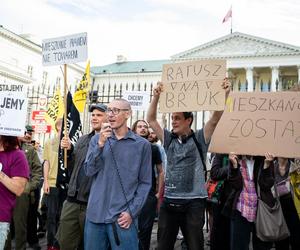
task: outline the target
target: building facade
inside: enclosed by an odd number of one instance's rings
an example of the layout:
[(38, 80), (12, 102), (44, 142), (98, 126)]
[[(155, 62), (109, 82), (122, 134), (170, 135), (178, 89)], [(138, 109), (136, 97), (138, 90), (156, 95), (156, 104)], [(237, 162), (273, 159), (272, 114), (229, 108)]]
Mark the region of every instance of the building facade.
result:
[(295, 46), (274, 41), (241, 33), (237, 32), (220, 38), (192, 49), (185, 51), (171, 57), (174, 61), (205, 59), (227, 59), (228, 76), (231, 80), (235, 90), (246, 91), (273, 91), (289, 89), (292, 86), (299, 83), (300, 69), (300, 47)]
[[(46, 86), (59, 86), (63, 87), (63, 81), (64, 79), (62, 70), (60, 66), (42, 67), (42, 49), (40, 45), (30, 40), (30, 35), (19, 35), (12, 32), (0, 25), (0, 46), (1, 50), (0, 59), (0, 81), (3, 83), (25, 84), (29, 86), (35, 85)], [(68, 78), (68, 85), (76, 85), (81, 79), (85, 69), (78, 65), (73, 64), (68, 66), (67, 74)]]
[(228, 76), (233, 85), (233, 90), (244, 91), (273, 91), (289, 89), (292, 86), (300, 82), (300, 47), (237, 32), (228, 35), (196, 47), (172, 56), (170, 60), (148, 61), (131, 62), (124, 60), (124, 57), (120, 57), (116, 63), (104, 66), (94, 67), (92, 69), (95, 76), (95, 84), (98, 85), (113, 83), (117, 84), (126, 82), (135, 83), (155, 83), (161, 79), (162, 65), (166, 63), (205, 59), (225, 59), (227, 62), (227, 68)]
[[(125, 57), (119, 56), (116, 63), (92, 68), (95, 77), (94, 82), (99, 91), (99, 95), (104, 95), (108, 89), (104, 86), (111, 86), (120, 91), (116, 93), (121, 95), (122, 90), (130, 88), (143, 91), (150, 91), (157, 81), (161, 81), (162, 70), (163, 64), (180, 62), (192, 60), (211, 59), (223, 59), (227, 61), (227, 74), (233, 86), (233, 91), (276, 91), (287, 90), (300, 82), (300, 47), (295, 46), (246, 34), (236, 32), (172, 56), (169, 60), (145, 61), (127, 61)], [(209, 112), (195, 112), (195, 121), (193, 125), (193, 129), (202, 127), (209, 117)], [(163, 116), (162, 114), (158, 116), (164, 126), (170, 127), (170, 119), (169, 115)], [(120, 88), (120, 84), (125, 84), (125, 87)], [(138, 114), (132, 119), (139, 119)]]
[[(285, 90), (300, 83), (300, 47), (237, 32), (228, 35), (179, 53), (164, 60), (127, 61), (124, 56), (118, 56), (116, 62), (108, 65), (91, 67), (91, 77), (93, 96), (88, 102), (100, 102), (107, 103), (115, 98), (122, 97), (123, 90), (137, 90), (151, 92), (156, 83), (161, 80), (163, 64), (192, 60), (207, 59), (223, 59), (227, 61), (227, 74), (233, 86), (233, 91), (276, 91)], [(30, 40), (28, 36), (16, 34), (0, 26), (0, 83), (20, 83), (35, 87), (35, 97), (45, 93), (45, 88), (63, 87), (63, 75), (61, 66), (42, 67), (42, 50), (40, 45)], [(75, 85), (82, 79), (85, 69), (76, 64), (68, 65), (68, 84), (73, 93)], [(199, 129), (209, 116), (208, 112), (197, 112), (194, 127)], [(82, 116), (85, 132), (89, 131), (89, 116), (86, 111)], [(145, 117), (146, 112), (135, 112), (131, 121)], [(161, 114), (162, 120), (166, 126), (170, 127), (170, 120), (167, 114), (164, 118)], [(28, 121), (30, 124), (30, 112), (38, 107), (29, 106), (28, 115)], [(54, 93), (48, 90), (48, 95)]]

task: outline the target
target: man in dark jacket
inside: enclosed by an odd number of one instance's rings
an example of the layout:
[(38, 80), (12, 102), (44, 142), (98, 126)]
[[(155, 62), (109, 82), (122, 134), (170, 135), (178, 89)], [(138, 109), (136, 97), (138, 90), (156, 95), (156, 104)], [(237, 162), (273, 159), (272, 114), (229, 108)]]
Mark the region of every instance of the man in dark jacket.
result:
[(64, 202), (61, 214), (59, 228), (56, 236), (59, 242), (61, 250), (83, 249), (83, 238), (85, 215), (92, 179), (86, 176), (83, 168), (83, 164), (85, 160), (91, 138), (93, 137), (95, 133), (99, 133), (102, 123), (106, 121), (106, 106), (102, 104), (97, 104), (90, 107), (91, 119), (92, 132), (81, 137), (79, 139), (73, 151), (72, 150), (70, 141), (67, 139), (63, 139), (61, 143), (62, 147), (72, 151), (69, 155), (68, 171), (71, 171), (71, 175), (69, 184), (67, 200)]

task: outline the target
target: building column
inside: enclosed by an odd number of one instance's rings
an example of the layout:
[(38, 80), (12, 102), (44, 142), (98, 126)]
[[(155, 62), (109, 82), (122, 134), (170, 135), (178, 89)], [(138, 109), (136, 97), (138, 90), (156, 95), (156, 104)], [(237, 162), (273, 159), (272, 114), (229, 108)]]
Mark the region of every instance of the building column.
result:
[(277, 79), (279, 82), (279, 67), (277, 66), (275, 66), (270, 69), (272, 69), (271, 84), (271, 92), (276, 92), (276, 83)]
[(247, 68), (246, 69), (246, 79), (248, 83), (247, 90), (248, 88), (248, 92), (253, 92), (253, 68), (251, 67)]

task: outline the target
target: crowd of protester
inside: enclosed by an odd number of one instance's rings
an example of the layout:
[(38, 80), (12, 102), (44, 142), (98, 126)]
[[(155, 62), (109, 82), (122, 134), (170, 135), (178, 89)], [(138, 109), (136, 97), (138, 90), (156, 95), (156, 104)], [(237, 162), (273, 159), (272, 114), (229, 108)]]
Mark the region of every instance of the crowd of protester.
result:
[[(126, 124), (132, 113), (130, 104), (125, 99), (115, 99), (107, 105), (95, 104), (90, 107), (91, 132), (80, 137), (74, 147), (66, 134), (61, 141), (59, 136), (62, 126), (62, 119), (57, 120), (55, 127), (58, 135), (45, 143), (42, 154), (39, 141), (34, 141), (32, 137), (34, 131), (31, 126), (26, 126), (25, 137), (0, 136), (0, 250), (12, 248), (12, 238), (16, 250), (31, 249), (40, 250), (39, 237), (47, 236), (47, 250), (102, 249), (149, 250), (154, 221), (158, 215), (157, 250), (173, 250), (179, 230), (183, 233), (185, 250), (203, 250), (205, 245), (203, 232), (206, 210), (209, 215), (209, 247), (213, 250), (247, 250), (251, 244), (254, 250), (275, 248), (277, 250), (300, 249), (300, 168), (298, 160), (276, 157), (266, 149), (265, 156), (238, 155), (234, 152), (227, 154), (211, 154), (211, 169), (207, 178), (207, 152), (210, 139), (222, 115), (223, 111), (214, 111), (202, 129), (192, 130), (193, 112), (172, 112), (172, 130), (163, 129), (157, 119), (157, 107), (163, 87), (160, 83), (154, 88), (152, 101), (147, 112), (147, 120), (136, 120), (131, 129)], [(277, 240), (266, 240), (256, 231), (258, 204), (261, 198), (269, 207), (275, 207), (278, 196), (289, 235)], [(66, 189), (57, 185), (58, 163), (58, 151), (59, 147), (67, 150), (67, 163), (68, 184)], [(227, 98), (230, 88), (229, 83), (227, 78), (221, 83)]]

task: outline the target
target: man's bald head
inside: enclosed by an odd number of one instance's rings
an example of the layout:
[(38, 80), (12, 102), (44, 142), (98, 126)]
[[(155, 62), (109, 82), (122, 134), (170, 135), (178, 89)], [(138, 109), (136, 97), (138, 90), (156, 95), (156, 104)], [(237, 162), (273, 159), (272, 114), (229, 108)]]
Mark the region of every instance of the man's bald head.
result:
[(113, 104), (117, 103), (118, 107), (119, 106), (121, 107), (119, 108), (131, 110), (131, 106), (129, 102), (127, 100), (120, 98), (116, 99), (115, 99), (109, 104)]

